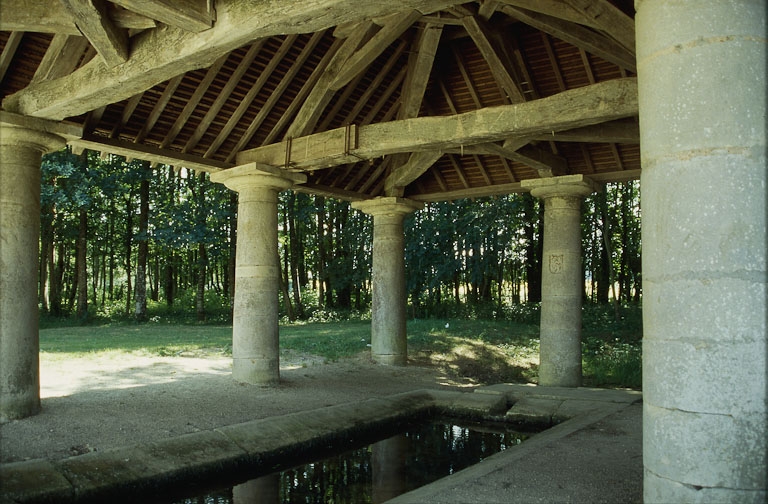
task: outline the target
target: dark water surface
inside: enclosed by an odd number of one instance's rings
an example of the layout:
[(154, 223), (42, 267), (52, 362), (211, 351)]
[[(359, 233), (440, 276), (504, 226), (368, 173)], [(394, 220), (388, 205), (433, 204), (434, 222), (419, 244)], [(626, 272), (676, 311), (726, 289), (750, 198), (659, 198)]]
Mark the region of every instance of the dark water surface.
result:
[(230, 504), (263, 503), (267, 504), (312, 503), (375, 503), (382, 502), (465, 468), (507, 448), (521, 443), (531, 433), (513, 431), (502, 425), (485, 426), (463, 423), (459, 425), (450, 421), (439, 421), (410, 427), (404, 432), (363, 447), (247, 481), (237, 485), (219, 490), (172, 501), (176, 504)]

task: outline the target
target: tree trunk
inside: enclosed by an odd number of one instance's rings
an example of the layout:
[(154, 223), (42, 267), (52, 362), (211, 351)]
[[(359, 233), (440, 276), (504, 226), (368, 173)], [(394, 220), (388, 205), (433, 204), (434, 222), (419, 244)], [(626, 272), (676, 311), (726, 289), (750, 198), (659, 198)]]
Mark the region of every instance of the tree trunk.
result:
[[(536, 210), (537, 206), (534, 198), (527, 193), (524, 197), (524, 209), (526, 224), (524, 227), (524, 234), (527, 242), (526, 251), (526, 276), (527, 284), (528, 302), (541, 302), (541, 258), (543, 254), (543, 239), (542, 235), (543, 227), (543, 205), (538, 205), (538, 215)], [(534, 225), (538, 220), (538, 226)]]
[(237, 232), (238, 221), (237, 216), (238, 197), (236, 192), (232, 192), (229, 199), (230, 211), (229, 239), (227, 273), (225, 280), (225, 289), (229, 298), (231, 309), (234, 305), (235, 287), (236, 252)]
[(87, 271), (87, 237), (88, 215), (86, 208), (81, 208), (79, 212), (79, 221), (78, 236), (76, 250), (76, 266), (77, 288), (77, 302), (76, 315), (78, 319), (83, 319), (88, 317), (88, 294)]
[(148, 163), (145, 163), (142, 169), (144, 177), (141, 181), (139, 191), (139, 199), (140, 197), (138, 243), (135, 288), (135, 306), (134, 315), (137, 321), (144, 322), (147, 318), (147, 274), (148, 252), (148, 233), (149, 211), (149, 170)]
[[(197, 273), (196, 315), (199, 322), (205, 321), (206, 317), (205, 304), (205, 292), (207, 269), (207, 246), (202, 236), (198, 244)], [(198, 181), (199, 183), (199, 189), (197, 197), (198, 202), (197, 215), (197, 223), (201, 235), (204, 235), (206, 223), (205, 186), (206, 180), (204, 172), (199, 175)]]
[(202, 322), (206, 320), (205, 300), (206, 268), (207, 264), (207, 254), (206, 245), (202, 242), (198, 243), (197, 276), (196, 309), (196, 314), (198, 322)]
[(132, 203), (133, 193), (132, 189), (125, 200), (126, 231), (124, 239), (124, 264), (126, 275), (126, 287), (125, 314), (128, 315), (131, 313), (132, 296), (132, 255), (133, 233), (133, 201)]
[(288, 198), (288, 205), (286, 211), (286, 215), (289, 237), (289, 254), (290, 259), (289, 264), (290, 275), (292, 286), (293, 302), (296, 309), (296, 315), (303, 318), (303, 310), (301, 296), (301, 286), (299, 280), (299, 265), (300, 257), (299, 252), (300, 248), (296, 226), (296, 193), (290, 192)]
[(316, 265), (318, 282), (317, 295), (318, 306), (321, 307), (324, 305), (325, 295), (325, 270), (326, 258), (325, 235), (325, 206), (324, 197), (320, 196), (315, 196), (315, 202), (317, 217), (317, 267)]
[(49, 286), (50, 297), (49, 297), (51, 313), (55, 316), (62, 316), (63, 280), (63, 276), (65, 265), (64, 259), (65, 247), (63, 240), (59, 240), (57, 250), (57, 259), (54, 267), (52, 251), (50, 256), (51, 266), (51, 272)]

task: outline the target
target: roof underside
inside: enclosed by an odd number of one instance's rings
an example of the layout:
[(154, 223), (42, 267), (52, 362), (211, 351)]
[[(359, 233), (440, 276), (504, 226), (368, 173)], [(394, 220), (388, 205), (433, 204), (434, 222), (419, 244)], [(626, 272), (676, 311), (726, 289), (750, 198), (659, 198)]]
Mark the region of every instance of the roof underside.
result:
[[(215, 172), (241, 163), (263, 146), (280, 143), (285, 160), (277, 166), (306, 172), (308, 179), (302, 190), (352, 200), (383, 196), (401, 196), (429, 201), (517, 192), (521, 180), (565, 174), (587, 174), (601, 181), (622, 181), (640, 176), (639, 138), (636, 112), (587, 120), (578, 129), (557, 119), (523, 135), (501, 134), (481, 143), (458, 136), (452, 145), (402, 147), (395, 153), (355, 156), (356, 139), (345, 139), (343, 161), (321, 169), (292, 168), (291, 161), (305, 136), (355, 125), (355, 136), (367, 126), (418, 117), (446, 117), (519, 105), (523, 114), (539, 114), (536, 101), (572, 90), (634, 76), (634, 30), (632, 0), (489, 0), (463, 3), (433, 0), (377, 2), (356, 1), (360, 12), (349, 14), (349, 1), (333, 0), (307, 2), (316, 10), (321, 3), (326, 20), (311, 11), (312, 21), (298, 22), (303, 0), (282, 1), (282, 10), (252, 2), (218, 0), (211, 11), (206, 0), (104, 1), (69, 0), (63, 2), (3, 0), (0, 40), (0, 94), (5, 112), (71, 122), (83, 128), (82, 137), (71, 145)], [(239, 29), (235, 16), (278, 17), (269, 27), (233, 36), (218, 33), (231, 23), (230, 33)], [(176, 71), (147, 56), (151, 44), (173, 54), (174, 44), (190, 49), (172, 60), (183, 60)], [(87, 98), (77, 90), (90, 86), (97, 91)]]

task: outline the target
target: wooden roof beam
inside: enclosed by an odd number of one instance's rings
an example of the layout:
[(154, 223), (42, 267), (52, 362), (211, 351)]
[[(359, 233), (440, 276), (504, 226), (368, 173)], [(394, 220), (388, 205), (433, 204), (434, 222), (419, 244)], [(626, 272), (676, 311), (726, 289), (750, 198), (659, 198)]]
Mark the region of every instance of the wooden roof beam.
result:
[(485, 108), (453, 116), (421, 117), (367, 125), (359, 127), (351, 126), (294, 139), (290, 148), (283, 142), (241, 152), (237, 157), (237, 164), (256, 162), (280, 166), (289, 158), (293, 169), (312, 170), (352, 162), (356, 159), (369, 159), (395, 153), (425, 150), (445, 150), (462, 146), (494, 142), (513, 137), (531, 137), (549, 132), (575, 128), (638, 115), (637, 83), (635, 78), (617, 79), (566, 91), (546, 98), (524, 103)]
[(534, 136), (534, 139), (539, 140), (567, 142), (612, 143), (639, 144), (640, 140), (639, 123), (634, 119), (620, 119), (599, 124), (561, 131), (554, 131), (541, 135)]
[(281, 81), (271, 93), (253, 120), (235, 146), (225, 159), (230, 162), (234, 160), (236, 153), (243, 149), (253, 137), (258, 129), (267, 117), (277, 103), (307, 59), (311, 54), (323, 36), (323, 32), (316, 32), (312, 36), (300, 54), (283, 77)]
[(396, 40), (421, 17), (421, 13), (415, 10), (394, 14), (384, 22), (383, 27), (364, 45), (347, 59), (338, 73), (330, 84), (330, 89), (335, 91), (340, 89), (357, 75), (362, 72), (388, 47)]
[(495, 0), (498, 2), (506, 5), (498, 6), (496, 10), (505, 10), (507, 6), (512, 6), (544, 14), (551, 17), (599, 29), (599, 25), (590, 17), (585, 15), (582, 10), (572, 5), (570, 1), (556, 0)]
[(614, 64), (636, 73), (636, 60), (634, 52), (626, 48), (611, 38), (567, 20), (561, 19), (533, 10), (515, 7), (508, 5), (500, 6), (500, 11), (544, 32), (584, 50)]
[(212, 6), (212, 2), (204, 0), (109, 0), (113, 3), (168, 25), (195, 32), (205, 30), (212, 27), (215, 16)]
[(475, 43), (483, 57), (487, 62), (496, 81), (512, 103), (520, 103), (526, 101), (525, 97), (519, 84), (519, 79), (515, 77), (515, 72), (507, 58), (503, 56), (500, 44), (497, 44), (492, 35), (490, 29), (483, 20), (473, 16), (469, 16), (462, 19), (465, 28)]
[(406, 163), (395, 168), (386, 179), (385, 184), (385, 194), (389, 196), (397, 196), (402, 197), (404, 188), (414, 181), (430, 168), (444, 154), (440, 151), (424, 151), (412, 153)]
[(129, 56), (128, 35), (127, 31), (115, 26), (107, 14), (107, 3), (102, 0), (60, 0), (74, 20), (78, 29), (89, 41), (103, 59), (104, 63), (109, 67), (119, 66), (127, 61)]
[(347, 22), (360, 21), (412, 9), (427, 14), (461, 2), (461, 0), (392, 0), (385, 2), (361, 2), (357, 0), (283, 0), (279, 2), (254, 2), (250, 0), (218, 0), (216, 4), (217, 19), (212, 28), (197, 33), (167, 26), (145, 31), (132, 38), (131, 58), (123, 64), (109, 69), (99, 62), (90, 62), (67, 76), (30, 86), (4, 99), (2, 108), (20, 114), (57, 120), (85, 113), (98, 107), (123, 100), (183, 73), (209, 66), (219, 57), (260, 38), (283, 34), (316, 32)]
[(496, 154), (505, 158), (524, 163), (532, 168), (543, 178), (563, 175), (567, 173), (567, 161), (564, 157), (557, 156), (543, 149), (528, 145), (516, 150), (505, 149), (503, 146), (493, 143), (481, 146), (491, 153)]
[(183, 148), (182, 152), (189, 152), (194, 149), (205, 134), (215, 118), (241, 80), (264, 45), (266, 39), (261, 39), (252, 43), (247, 52), (225, 84), (215, 101), (208, 110)]
[(85, 37), (60, 34), (55, 34), (32, 79), (31, 84), (46, 80), (57, 78), (70, 74), (77, 66), (88, 45), (88, 41)]
[[(2, 11), (0, 18), (0, 31), (24, 31), (78, 36), (82, 35), (73, 18), (63, 3), (58, 0), (45, 2), (31, 2), (27, 0), (3, 0)], [(142, 30), (156, 27), (156, 23), (151, 19), (134, 12), (124, 10), (107, 4), (108, 14), (117, 28)]]
[(92, 136), (88, 136), (81, 139), (72, 140), (69, 142), (74, 148), (91, 150), (119, 155), (129, 158), (146, 160), (152, 163), (176, 166), (182, 166), (196, 171), (213, 172), (233, 167), (233, 164), (204, 158), (197, 156), (141, 144), (114, 139)]
[(22, 39), (24, 34), (23, 32), (12, 32), (9, 37), (3, 49), (2, 54), (0, 54), (0, 80), (1, 82), (6, 73)]
[(582, 14), (585, 18), (589, 20), (592, 26), (604, 32), (633, 54), (635, 54), (635, 24), (633, 19), (611, 3), (609, 0), (567, 0), (569, 4)]
[(293, 122), (286, 133), (286, 137), (295, 137), (304, 136), (313, 131), (323, 111), (333, 97), (335, 93), (331, 86), (343, 68), (344, 64), (359, 47), (363, 43), (372, 35), (374, 25), (369, 19), (358, 24), (346, 37), (342, 45), (338, 47), (330, 61), (327, 65), (323, 74), (319, 77), (315, 86), (313, 87)]
[(428, 82), (443, 29), (442, 25), (426, 23), (419, 31), (409, 58), (408, 67), (408, 73), (403, 87), (401, 108), (398, 117), (402, 119), (418, 116)]
[(289, 52), (299, 35), (290, 35), (285, 38), (280, 47), (260, 74), (256, 81), (248, 90), (245, 96), (240, 100), (236, 109), (230, 116), (224, 126), (205, 152), (204, 157), (208, 158), (213, 156), (221, 146), (229, 137), (240, 120), (250, 107), (253, 101), (258, 95), (270, 77), (282, 60)]

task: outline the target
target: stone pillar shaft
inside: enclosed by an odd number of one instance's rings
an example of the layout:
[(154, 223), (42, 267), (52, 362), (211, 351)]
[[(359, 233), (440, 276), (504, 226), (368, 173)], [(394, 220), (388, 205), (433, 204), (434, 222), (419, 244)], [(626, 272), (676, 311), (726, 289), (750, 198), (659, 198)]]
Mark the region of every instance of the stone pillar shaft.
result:
[(235, 292), (233, 322), (233, 380), (244, 383), (268, 385), (279, 382), (279, 318), (278, 299), (281, 277), (278, 253), (277, 192), (293, 186), (293, 180), (258, 169), (255, 165), (244, 165), (213, 174), (210, 180), (221, 183), (238, 192), (238, 225), (235, 276)]
[(581, 240), (581, 203), (584, 197), (594, 191), (596, 187), (590, 180), (578, 175), (524, 181), (523, 186), (531, 189), (531, 194), (544, 200), (544, 225), (542, 279), (542, 297), (540, 327), (540, 352), (539, 385), (574, 387), (580, 386), (582, 377), (581, 334), (581, 315), (583, 287)]
[(40, 219), (40, 167), (42, 154), (64, 146), (64, 140), (57, 136), (35, 130), (0, 123), (0, 423), (36, 414), (40, 408), (39, 381), (38, 280), (38, 254)]
[(644, 502), (765, 502), (768, 445), (766, 441), (766, 314), (766, 1), (760, 0), (723, 2), (719, 0), (636, 0), (637, 50), (642, 169), (643, 314)]
[(406, 300), (403, 221), (406, 214), (422, 207), (421, 204), (400, 198), (384, 197), (371, 200), (353, 203), (353, 207), (373, 216), (374, 224), (372, 271), (372, 324), (371, 343), (373, 360), (379, 363), (389, 365), (407, 365)]

